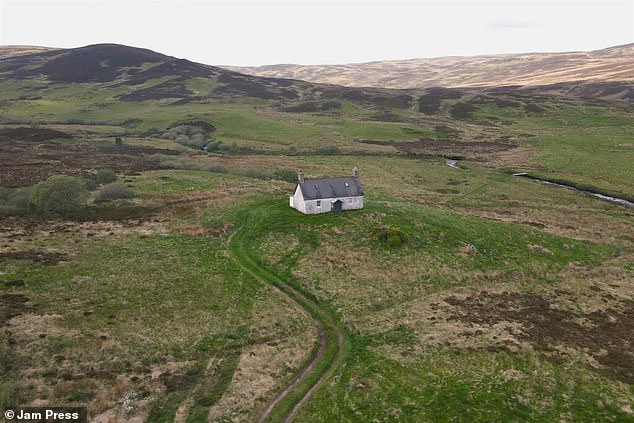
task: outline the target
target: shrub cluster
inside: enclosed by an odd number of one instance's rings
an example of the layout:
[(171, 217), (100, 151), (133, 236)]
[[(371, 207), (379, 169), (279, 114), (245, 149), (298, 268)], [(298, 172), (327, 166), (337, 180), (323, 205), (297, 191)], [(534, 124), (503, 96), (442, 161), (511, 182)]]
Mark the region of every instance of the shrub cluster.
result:
[(383, 226), (376, 230), (375, 234), (375, 238), (391, 247), (398, 247), (403, 245), (407, 243), (409, 239), (408, 235), (400, 229), (388, 226)]
[(85, 184), (83, 180), (79, 178), (65, 175), (57, 175), (49, 177), (46, 181), (41, 182), (34, 187), (28, 203), (28, 210), (40, 213), (65, 213), (75, 211), (81, 209), (85, 204), (88, 192)]
[(97, 172), (96, 177), (96, 182), (101, 185), (112, 183), (116, 181), (117, 180), (117, 176), (113, 170), (109, 169), (101, 169)]
[(170, 128), (162, 134), (162, 138), (173, 140), (180, 144), (191, 148), (200, 149), (205, 147), (210, 148), (218, 147), (219, 144), (214, 144), (214, 141), (210, 135), (201, 127), (188, 125), (184, 125), (180, 126), (175, 126)]
[(53, 213), (66, 214), (75, 212), (85, 208), (90, 192), (99, 189), (99, 184), (103, 184), (94, 197), (98, 201), (132, 198), (134, 194), (131, 190), (114, 182), (109, 182), (117, 179), (112, 170), (98, 172), (96, 180), (63, 175), (54, 175), (32, 187), (12, 189), (0, 187), (0, 215), (12, 215), (29, 213), (49, 214)]

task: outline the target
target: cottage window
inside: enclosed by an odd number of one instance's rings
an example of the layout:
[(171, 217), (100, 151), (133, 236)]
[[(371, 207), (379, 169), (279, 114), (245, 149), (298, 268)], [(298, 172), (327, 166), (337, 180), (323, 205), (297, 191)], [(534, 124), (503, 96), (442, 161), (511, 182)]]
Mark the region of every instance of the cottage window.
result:
[(317, 200), (316, 205), (317, 207), (321, 207), (321, 200)]
[(353, 199), (352, 198), (348, 198), (347, 201), (348, 203), (352, 203), (353, 201)]

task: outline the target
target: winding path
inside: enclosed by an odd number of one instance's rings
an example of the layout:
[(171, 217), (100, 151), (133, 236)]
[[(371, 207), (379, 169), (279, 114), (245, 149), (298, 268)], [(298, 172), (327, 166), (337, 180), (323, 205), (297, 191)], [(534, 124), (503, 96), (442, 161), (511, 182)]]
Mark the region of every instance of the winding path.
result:
[(244, 239), (248, 234), (248, 228), (253, 216), (249, 216), (244, 224), (228, 238), (228, 245), (232, 256), (242, 269), (259, 281), (273, 289), (277, 294), (300, 307), (312, 318), (318, 334), (319, 344), (312, 353), (310, 360), (291, 380), (264, 408), (262, 413), (256, 421), (262, 423), (269, 421), (291, 422), (314, 393), (325, 380), (332, 375), (341, 362), (347, 349), (348, 339), (344, 327), (333, 314), (319, 305), (319, 303), (259, 264), (249, 253), (244, 244)]

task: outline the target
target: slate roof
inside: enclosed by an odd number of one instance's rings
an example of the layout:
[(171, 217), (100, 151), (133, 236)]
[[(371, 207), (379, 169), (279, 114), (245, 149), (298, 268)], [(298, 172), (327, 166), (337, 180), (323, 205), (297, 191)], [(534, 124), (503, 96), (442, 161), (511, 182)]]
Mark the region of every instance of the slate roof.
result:
[(358, 179), (351, 177), (344, 177), (340, 178), (316, 179), (307, 179), (302, 183), (298, 184), (305, 200), (313, 200), (340, 197), (349, 197), (364, 196), (363, 191), (360, 183)]

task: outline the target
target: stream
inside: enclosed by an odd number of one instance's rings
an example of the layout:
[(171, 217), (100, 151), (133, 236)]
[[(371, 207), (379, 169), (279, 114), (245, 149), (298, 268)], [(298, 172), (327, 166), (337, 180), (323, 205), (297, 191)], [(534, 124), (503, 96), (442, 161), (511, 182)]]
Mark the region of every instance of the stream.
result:
[[(625, 199), (604, 194), (581, 189), (571, 185), (553, 182), (531, 175), (525, 172), (519, 172), (517, 173), (513, 173), (513, 176), (522, 177), (535, 180), (545, 184), (567, 189), (571, 189), (584, 194), (591, 195), (597, 198), (619, 204), (634, 209), (634, 202)], [(456, 169), (465, 170), (458, 166), (458, 160), (446, 160), (446, 165)]]
[(586, 190), (580, 189), (572, 185), (565, 184), (553, 182), (534, 176), (527, 174), (529, 173), (522, 172), (518, 173), (513, 173), (513, 176), (517, 176), (535, 180), (545, 184), (556, 186), (561, 188), (570, 189), (586, 194), (588, 194), (600, 199), (620, 204), (625, 206), (629, 208), (634, 208), (634, 202), (621, 198), (607, 195), (599, 193)]
[(456, 160), (446, 160), (447, 167), (448, 166), (457, 169), (461, 169), (458, 165), (458, 161)]

